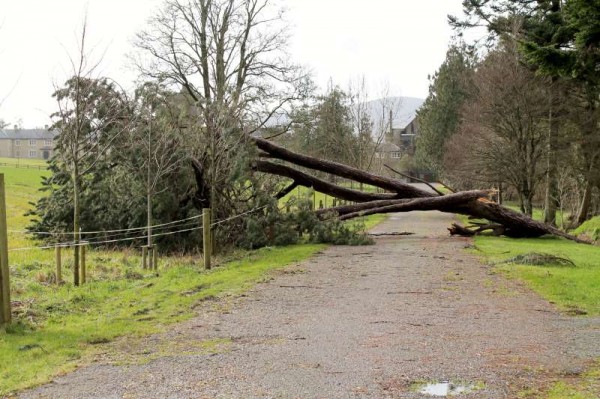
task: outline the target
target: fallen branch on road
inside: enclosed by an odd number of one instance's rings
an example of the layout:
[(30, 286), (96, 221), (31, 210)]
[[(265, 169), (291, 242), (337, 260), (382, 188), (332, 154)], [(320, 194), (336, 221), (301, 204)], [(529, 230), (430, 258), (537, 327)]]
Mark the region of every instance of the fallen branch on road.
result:
[[(470, 236), (491, 230), (495, 234), (513, 237), (538, 237), (548, 234), (583, 243), (589, 243), (551, 226), (534, 220), (528, 216), (504, 207), (488, 199), (492, 191), (487, 190), (467, 191), (443, 195), (439, 192), (428, 191), (396, 179), (374, 174), (346, 165), (293, 152), (263, 138), (251, 137), (259, 150), (263, 151), (252, 165), (255, 171), (293, 179), (292, 185), (301, 185), (343, 200), (358, 202), (358, 204), (347, 205), (316, 211), (317, 215), (322, 218), (334, 214), (342, 220), (379, 213), (421, 211), (429, 211), (433, 210), (465, 215), (475, 219), (483, 219), (489, 222), (472, 225), (466, 227), (455, 224), (450, 228), (451, 234)], [(284, 164), (263, 160), (266, 158), (288, 162), (294, 165), (326, 173), (383, 189), (385, 193), (370, 193), (339, 186)]]

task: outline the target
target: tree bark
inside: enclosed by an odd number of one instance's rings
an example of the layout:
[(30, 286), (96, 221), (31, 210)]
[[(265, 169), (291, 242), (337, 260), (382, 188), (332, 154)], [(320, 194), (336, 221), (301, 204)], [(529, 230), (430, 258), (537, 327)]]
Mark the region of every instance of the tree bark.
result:
[(80, 193), (79, 166), (77, 161), (74, 162), (73, 181), (73, 236), (74, 248), (73, 246), (74, 253), (73, 276), (73, 282), (74, 286), (79, 286), (80, 282), (79, 276), (80, 266), (79, 248), (80, 236)]
[[(558, 195), (557, 174), (555, 163), (556, 163), (556, 143), (558, 134), (559, 126), (556, 116), (555, 103), (554, 99), (555, 93), (554, 83), (550, 89), (550, 97), (549, 124), (547, 144), (547, 161), (546, 184), (544, 207), (544, 222), (552, 225), (556, 225), (556, 216)], [(552, 78), (552, 82), (555, 83), (556, 78)]]
[(288, 166), (267, 161), (258, 160), (253, 164), (253, 169), (260, 172), (272, 174), (292, 179), (299, 185), (310, 188), (314, 188), (317, 191), (343, 200), (359, 202), (363, 202), (386, 199), (399, 198), (399, 196), (392, 193), (382, 193), (382, 194), (363, 192), (356, 190), (345, 188), (315, 177)]
[(437, 194), (417, 188), (411, 185), (398, 180), (372, 174), (350, 166), (335, 162), (316, 158), (296, 153), (263, 139), (259, 138), (253, 137), (254, 142), (259, 149), (265, 151), (271, 157), (290, 162), (296, 165), (350, 179), (357, 181), (357, 182), (375, 186), (397, 193), (399, 198), (409, 198), (432, 197), (437, 196)]
[(468, 191), (444, 196), (423, 198), (405, 199), (400, 202), (384, 206), (378, 206), (350, 213), (340, 216), (340, 220), (347, 220), (355, 217), (366, 216), (374, 214), (383, 213), (436, 210), (444, 212), (453, 212), (456, 206), (462, 206), (469, 207), (471, 202), (488, 196), (490, 192), (484, 191)]
[(591, 179), (588, 178), (579, 211), (577, 217), (577, 224), (578, 226), (586, 221), (589, 210), (591, 203), (591, 196), (593, 188), (593, 183), (592, 185)]

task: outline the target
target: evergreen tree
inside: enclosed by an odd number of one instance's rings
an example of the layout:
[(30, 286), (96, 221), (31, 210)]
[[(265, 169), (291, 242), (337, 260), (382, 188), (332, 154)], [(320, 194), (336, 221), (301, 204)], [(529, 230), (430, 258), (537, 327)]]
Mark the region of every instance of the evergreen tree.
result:
[(469, 83), (473, 68), (472, 57), (468, 54), (463, 46), (451, 46), (446, 55), (446, 59), (439, 69), (430, 79), (429, 95), (417, 114), (420, 126), (420, 133), (417, 139), (416, 151), (415, 155), (417, 164), (421, 167), (429, 168), (441, 174), (444, 152), (444, 146), (447, 140), (455, 133), (460, 122), (460, 111), (463, 104), (469, 95)]

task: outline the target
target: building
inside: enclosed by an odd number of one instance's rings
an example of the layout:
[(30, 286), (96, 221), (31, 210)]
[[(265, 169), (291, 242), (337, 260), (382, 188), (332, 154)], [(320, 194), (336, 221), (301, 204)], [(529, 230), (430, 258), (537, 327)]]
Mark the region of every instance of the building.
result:
[(32, 159), (50, 159), (54, 154), (55, 141), (56, 133), (47, 129), (20, 129), (16, 127), (13, 129), (4, 129), (0, 130), (0, 157)]
[(381, 159), (400, 159), (402, 156), (402, 149), (395, 144), (388, 142), (382, 142), (376, 147), (375, 157)]
[(423, 99), (408, 97), (391, 97), (389, 98), (376, 100), (368, 102), (367, 105), (374, 128), (373, 136), (376, 140), (383, 132), (385, 142), (398, 146), (403, 154), (414, 154), (416, 142), (416, 138), (419, 132), (419, 126), (417, 116), (417, 112), (423, 103)]
[(414, 154), (416, 146), (416, 140), (419, 130), (418, 120), (415, 114), (408, 119), (398, 123), (392, 127), (390, 136), (387, 139), (393, 143), (396, 143), (402, 150), (403, 153)]

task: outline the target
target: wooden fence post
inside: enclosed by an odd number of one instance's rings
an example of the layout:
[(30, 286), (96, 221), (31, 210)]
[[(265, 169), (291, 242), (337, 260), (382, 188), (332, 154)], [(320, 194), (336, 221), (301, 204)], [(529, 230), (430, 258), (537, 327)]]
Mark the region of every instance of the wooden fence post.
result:
[(80, 280), (81, 284), (85, 284), (86, 282), (86, 245), (88, 244), (83, 243), (80, 247), (80, 258), (81, 256), (80, 263)]
[(152, 257), (153, 261), (152, 266), (153, 266), (153, 270), (157, 271), (158, 269), (158, 265), (157, 252), (156, 245), (153, 245), (152, 248)]
[(147, 267), (147, 246), (142, 246), (142, 269), (146, 269)]
[(211, 238), (211, 208), (203, 208), (203, 247), (204, 265), (206, 270), (211, 269), (211, 251), (212, 247)]
[(62, 281), (62, 266), (61, 251), (61, 247), (56, 245), (55, 250), (56, 271), (56, 282), (58, 286)]
[(152, 246), (148, 246), (147, 249), (147, 259), (148, 263), (147, 264), (147, 268), (148, 270), (152, 270), (153, 268), (153, 253)]
[(4, 174), (0, 173), (0, 306), (0, 325), (7, 324), (11, 322), (12, 315), (10, 295), (10, 282), (9, 275), (8, 252), (8, 238), (6, 216), (5, 185), (4, 184)]

